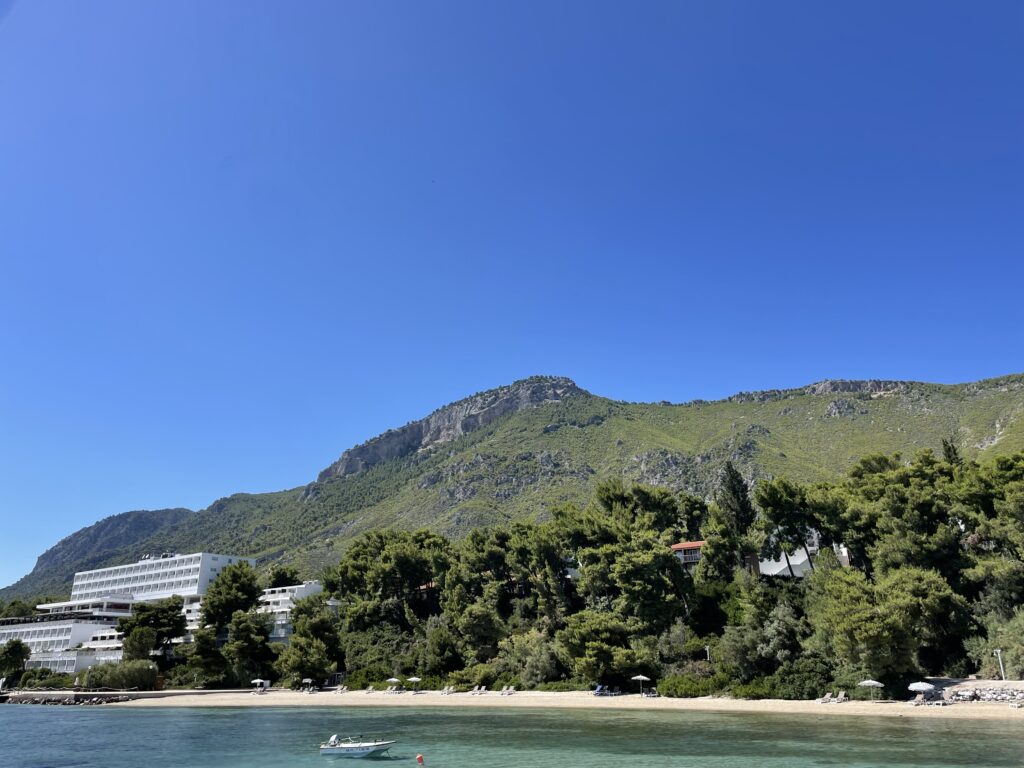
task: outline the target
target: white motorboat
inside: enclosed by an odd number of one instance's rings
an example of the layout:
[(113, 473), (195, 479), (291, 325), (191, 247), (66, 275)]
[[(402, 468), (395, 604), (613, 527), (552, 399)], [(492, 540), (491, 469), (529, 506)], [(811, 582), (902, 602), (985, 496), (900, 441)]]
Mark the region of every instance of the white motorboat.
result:
[(386, 753), (396, 741), (367, 741), (357, 740), (353, 738), (341, 739), (336, 734), (331, 736), (329, 740), (320, 745), (320, 754), (352, 758), (362, 758), (374, 755)]

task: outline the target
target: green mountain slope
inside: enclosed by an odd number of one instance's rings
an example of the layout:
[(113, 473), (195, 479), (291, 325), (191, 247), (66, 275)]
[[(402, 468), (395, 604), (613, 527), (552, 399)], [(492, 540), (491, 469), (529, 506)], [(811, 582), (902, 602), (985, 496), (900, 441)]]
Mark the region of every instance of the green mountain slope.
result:
[(306, 487), (266, 494), (240, 494), (221, 499), (200, 512), (168, 511), (151, 514), (165, 523), (144, 534), (112, 543), (83, 529), (44, 554), (31, 574), (0, 592), (0, 599), (67, 590), (72, 571), (122, 561), (147, 552), (215, 550), (294, 562), (310, 575), (335, 558), (352, 536), (377, 527), (428, 528), (456, 536), (480, 525), (517, 518), (544, 517), (553, 504), (585, 502), (598, 478), (613, 476), (710, 495), (725, 461), (732, 460), (750, 480), (783, 474), (807, 482), (840, 476), (859, 456), (874, 452), (911, 454), (922, 448), (938, 449), (943, 438), (953, 436), (966, 456), (982, 457), (1024, 450), (1024, 374), (967, 384), (947, 385), (885, 381), (825, 381), (795, 390), (743, 393), (722, 401), (675, 405), (623, 403), (592, 395), (565, 378), (537, 377), (479, 394), (437, 410), (429, 416), (348, 450)]

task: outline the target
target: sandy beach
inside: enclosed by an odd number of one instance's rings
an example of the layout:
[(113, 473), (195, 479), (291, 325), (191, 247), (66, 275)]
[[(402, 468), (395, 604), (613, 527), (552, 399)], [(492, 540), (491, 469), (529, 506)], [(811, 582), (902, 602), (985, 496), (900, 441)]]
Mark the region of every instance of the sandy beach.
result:
[(234, 691), (197, 693), (171, 692), (158, 698), (149, 698), (105, 705), (121, 707), (388, 707), (550, 708), (571, 709), (675, 711), (809, 715), (818, 717), (855, 716), (957, 719), (997, 719), (1016, 720), (1024, 724), (1024, 709), (1011, 709), (1006, 703), (984, 702), (959, 703), (948, 706), (911, 706), (904, 702), (888, 702), (853, 701), (840, 704), (820, 704), (814, 701), (750, 700), (711, 697), (690, 699), (642, 698), (636, 694), (613, 697), (596, 697), (588, 692), (519, 692), (508, 697), (492, 691), (479, 696), (462, 693), (443, 695), (437, 692), (386, 694), (382, 692), (367, 693), (360, 691), (341, 693), (327, 691), (310, 694), (287, 690), (273, 689), (263, 695)]

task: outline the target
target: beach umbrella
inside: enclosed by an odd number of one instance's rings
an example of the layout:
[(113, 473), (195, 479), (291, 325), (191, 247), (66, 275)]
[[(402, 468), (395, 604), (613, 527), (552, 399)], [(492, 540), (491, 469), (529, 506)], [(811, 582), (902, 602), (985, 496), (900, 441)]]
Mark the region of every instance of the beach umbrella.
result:
[[(874, 689), (878, 689), (884, 687), (884, 684), (878, 681), (871, 679), (861, 681), (858, 685), (860, 687), (866, 687)], [(873, 691), (872, 697), (873, 699), (875, 695)]]
[(415, 677), (411, 677), (407, 678), (407, 682), (410, 682), (414, 684), (414, 688), (415, 689), (419, 687), (415, 685), (416, 684), (421, 681), (421, 678), (417, 677), (413, 676)]
[(925, 682), (915, 682), (908, 685), (908, 690), (915, 692), (927, 692), (931, 691), (935, 689), (935, 685)]
[(397, 678), (393, 677), (386, 679), (386, 682), (393, 683), (397, 683), (402, 682)]
[(649, 680), (651, 679), (641, 674), (639, 674), (632, 677), (631, 680), (640, 682), (640, 695), (643, 696), (643, 682), (651, 681)]

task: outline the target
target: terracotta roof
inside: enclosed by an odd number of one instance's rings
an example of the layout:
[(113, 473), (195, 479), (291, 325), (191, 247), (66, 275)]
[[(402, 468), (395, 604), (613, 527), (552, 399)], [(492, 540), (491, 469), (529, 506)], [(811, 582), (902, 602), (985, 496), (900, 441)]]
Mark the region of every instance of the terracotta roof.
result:
[(671, 545), (671, 549), (674, 551), (679, 551), (697, 549), (701, 549), (706, 542), (703, 540), (697, 541), (683, 542)]

